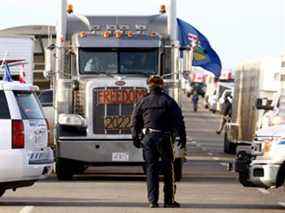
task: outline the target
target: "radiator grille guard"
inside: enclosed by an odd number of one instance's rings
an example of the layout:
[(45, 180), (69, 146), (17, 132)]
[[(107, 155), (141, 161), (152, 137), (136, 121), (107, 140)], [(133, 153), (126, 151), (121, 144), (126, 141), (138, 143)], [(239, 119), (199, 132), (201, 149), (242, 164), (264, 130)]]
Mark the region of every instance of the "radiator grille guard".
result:
[(131, 115), (135, 105), (141, 98), (145, 96), (147, 92), (146, 88), (140, 87), (122, 87), (124, 88), (116, 87), (103, 87), (98, 88), (94, 88), (93, 91), (93, 134), (106, 134), (110, 135), (119, 134), (130, 134)]

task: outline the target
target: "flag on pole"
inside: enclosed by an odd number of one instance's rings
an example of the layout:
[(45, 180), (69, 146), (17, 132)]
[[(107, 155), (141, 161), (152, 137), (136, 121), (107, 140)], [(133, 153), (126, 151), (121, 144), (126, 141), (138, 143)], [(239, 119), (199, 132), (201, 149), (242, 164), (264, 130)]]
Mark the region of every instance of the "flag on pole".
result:
[(12, 82), (14, 80), (12, 78), (10, 69), (8, 64), (5, 63), (3, 66), (4, 67), (4, 71), (3, 80), (8, 82)]
[(194, 47), (193, 61), (193, 63), (192, 61), (193, 66), (199, 66), (211, 72), (218, 78), (221, 74), (222, 65), (219, 57), (215, 51), (212, 48), (209, 42), (206, 37), (190, 24), (180, 19), (177, 19), (178, 25), (178, 31), (179, 41), (182, 49), (190, 47), (193, 49)]
[(19, 82), (22, 83), (26, 83), (26, 77), (24, 68), (24, 64), (21, 64), (20, 67), (19, 78)]

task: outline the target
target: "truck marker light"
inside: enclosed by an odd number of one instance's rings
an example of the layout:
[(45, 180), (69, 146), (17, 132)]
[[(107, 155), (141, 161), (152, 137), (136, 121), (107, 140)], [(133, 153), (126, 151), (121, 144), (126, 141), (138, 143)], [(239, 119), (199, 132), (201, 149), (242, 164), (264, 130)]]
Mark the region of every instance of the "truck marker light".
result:
[(109, 31), (105, 31), (104, 33), (103, 31), (103, 37), (105, 38), (109, 38), (111, 34)]
[(72, 4), (68, 4), (67, 9), (68, 10), (66, 10), (68, 14), (70, 14), (74, 12), (74, 8)]
[(120, 39), (123, 35), (123, 32), (121, 31), (116, 31), (115, 33), (115, 37), (116, 39)]
[(166, 5), (161, 5), (160, 8), (160, 12), (161, 14), (165, 14), (166, 12)]
[(159, 35), (155, 32), (152, 32), (148, 35), (153, 38), (158, 36)]
[(268, 141), (266, 142), (265, 142), (263, 146), (265, 147), (263, 147), (264, 157), (265, 159), (269, 159), (270, 151), (271, 151), (272, 141)]
[(87, 33), (85, 32), (80, 32), (80, 37), (82, 38), (87, 37)]
[(130, 38), (134, 37), (134, 33), (130, 31), (127, 33), (128, 38)]

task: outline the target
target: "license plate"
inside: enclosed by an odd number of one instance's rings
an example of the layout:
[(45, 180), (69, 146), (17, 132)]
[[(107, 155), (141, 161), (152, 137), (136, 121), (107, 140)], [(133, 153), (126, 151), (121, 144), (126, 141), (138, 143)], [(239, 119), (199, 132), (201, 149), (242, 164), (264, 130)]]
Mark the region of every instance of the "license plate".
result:
[(127, 153), (112, 153), (112, 161), (129, 161), (129, 154)]
[(105, 117), (104, 123), (105, 129), (110, 130), (128, 130), (130, 128), (131, 124), (131, 117), (129, 116), (107, 116), (109, 117)]

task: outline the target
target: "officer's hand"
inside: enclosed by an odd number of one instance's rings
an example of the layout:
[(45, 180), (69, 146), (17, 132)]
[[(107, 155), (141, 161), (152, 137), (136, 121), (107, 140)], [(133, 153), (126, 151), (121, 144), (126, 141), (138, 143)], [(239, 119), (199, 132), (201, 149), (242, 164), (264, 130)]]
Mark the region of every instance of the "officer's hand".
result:
[(136, 148), (142, 148), (142, 144), (140, 140), (138, 139), (133, 139), (133, 143)]
[(180, 140), (179, 139), (177, 144), (180, 149), (182, 149), (186, 148), (186, 141)]

